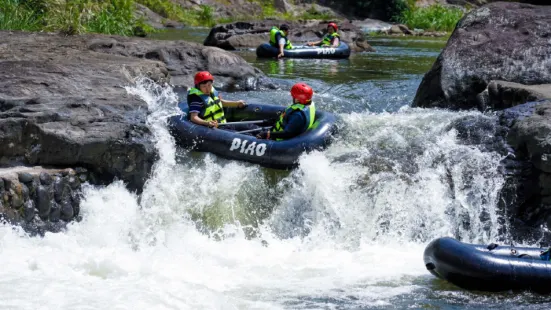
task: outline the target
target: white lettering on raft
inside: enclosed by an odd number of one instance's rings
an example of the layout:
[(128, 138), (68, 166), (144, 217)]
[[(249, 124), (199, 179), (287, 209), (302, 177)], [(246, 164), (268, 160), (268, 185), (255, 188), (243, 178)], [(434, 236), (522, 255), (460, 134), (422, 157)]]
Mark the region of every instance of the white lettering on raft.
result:
[(333, 54), (337, 51), (336, 50), (335, 48), (318, 48), (317, 51), (318, 56), (320, 54)]
[(242, 140), (239, 138), (234, 138), (230, 147), (230, 151), (234, 151), (239, 150), (240, 153), (242, 153), (250, 155), (263, 156), (265, 153), (267, 147), (265, 143), (260, 143), (258, 144), (255, 142), (248, 144), (250, 141), (246, 140)]

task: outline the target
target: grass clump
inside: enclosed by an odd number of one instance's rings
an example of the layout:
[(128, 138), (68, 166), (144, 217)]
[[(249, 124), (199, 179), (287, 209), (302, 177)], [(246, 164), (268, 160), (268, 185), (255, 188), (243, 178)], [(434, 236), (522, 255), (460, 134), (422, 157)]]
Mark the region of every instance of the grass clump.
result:
[(37, 18), (37, 14), (38, 12), (30, 8), (19, 0), (0, 0), (0, 29), (7, 30), (13, 30), (36, 31), (40, 30), (42, 26), (41, 22)]
[(449, 32), (453, 31), (457, 23), (464, 15), (464, 11), (458, 8), (445, 7), (438, 4), (427, 7), (419, 8), (412, 4), (408, 4), (407, 6), (395, 20), (406, 25), (411, 29), (422, 29), (428, 31), (445, 31)]
[(57, 31), (68, 34), (76, 34), (90, 32), (121, 35), (127, 36), (134, 35), (142, 35), (153, 30), (149, 25), (135, 15), (135, 4), (133, 0), (0, 0), (0, 29), (6, 30), (45, 31)]
[(216, 20), (214, 19), (212, 7), (205, 5), (201, 5), (196, 9), (187, 9), (176, 3), (166, 0), (135, 0), (139, 3), (149, 8), (149, 9), (165, 18), (181, 22), (187, 25), (194, 26), (204, 26), (211, 27), (216, 24)]

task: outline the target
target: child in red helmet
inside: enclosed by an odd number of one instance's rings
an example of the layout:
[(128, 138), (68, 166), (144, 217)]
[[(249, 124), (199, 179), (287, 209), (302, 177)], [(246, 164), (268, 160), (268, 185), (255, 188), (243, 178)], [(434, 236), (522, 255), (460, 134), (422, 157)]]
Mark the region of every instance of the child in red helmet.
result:
[(210, 127), (218, 127), (218, 123), (226, 123), (223, 107), (233, 107), (244, 108), (246, 105), (243, 100), (233, 101), (224, 100), (219, 95), (217, 90), (212, 86), (214, 78), (208, 71), (201, 71), (196, 74), (194, 80), (194, 87), (188, 90), (187, 101), (189, 108), (190, 120), (194, 123)]
[(264, 139), (269, 139), (280, 140), (289, 139), (299, 135), (311, 128), (313, 126), (315, 119), (315, 106), (312, 101), (313, 91), (311, 87), (305, 83), (296, 83), (291, 89), (291, 95), (293, 99), (293, 104), (290, 106), (282, 113), (271, 131), (264, 131), (257, 135), (257, 138)]
[(307, 45), (310, 46), (336, 47), (340, 46), (339, 34), (337, 33), (338, 29), (338, 26), (334, 23), (332, 22), (328, 24), (327, 29), (327, 33), (320, 41), (312, 42), (308, 42)]

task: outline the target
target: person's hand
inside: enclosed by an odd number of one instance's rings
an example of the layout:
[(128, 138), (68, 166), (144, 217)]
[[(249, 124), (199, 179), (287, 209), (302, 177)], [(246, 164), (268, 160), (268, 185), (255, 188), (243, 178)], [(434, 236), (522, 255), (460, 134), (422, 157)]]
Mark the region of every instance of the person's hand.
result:
[(255, 136), (259, 139), (269, 139), (270, 137), (270, 131), (263, 131), (258, 134)]
[(210, 128), (217, 128), (218, 126), (218, 125), (217, 121), (207, 121), (209, 129)]
[(306, 42), (308, 43), (305, 45), (310, 46), (314, 45), (313, 42)]
[(237, 107), (240, 108), (245, 108), (247, 106), (244, 100), (238, 100), (237, 103), (238, 103)]
[(282, 52), (280, 52), (277, 56), (278, 59), (284, 57), (284, 53)]

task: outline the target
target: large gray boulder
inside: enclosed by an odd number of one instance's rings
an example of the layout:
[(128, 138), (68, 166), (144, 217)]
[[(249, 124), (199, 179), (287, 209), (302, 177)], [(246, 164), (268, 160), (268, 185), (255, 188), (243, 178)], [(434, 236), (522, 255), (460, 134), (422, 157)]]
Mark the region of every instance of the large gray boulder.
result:
[(551, 83), (551, 6), (538, 6), (509, 2), (495, 2), (477, 9), (466, 15), (458, 24), (446, 46), (420, 84), (413, 102), (414, 107), (438, 107), (456, 109), (486, 108), (483, 96), (479, 96), (493, 79), (530, 85)]

